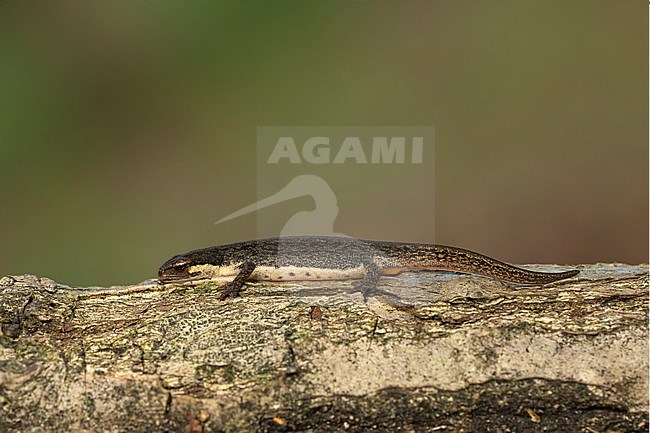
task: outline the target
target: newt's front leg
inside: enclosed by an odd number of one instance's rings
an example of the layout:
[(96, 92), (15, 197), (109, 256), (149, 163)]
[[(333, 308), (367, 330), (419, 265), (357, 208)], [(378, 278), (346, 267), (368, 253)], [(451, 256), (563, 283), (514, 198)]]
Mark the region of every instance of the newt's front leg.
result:
[(235, 298), (239, 296), (241, 289), (254, 270), (255, 270), (256, 266), (253, 262), (248, 261), (243, 263), (239, 266), (240, 272), (236, 275), (234, 279), (226, 284), (222, 293), (219, 298), (220, 300), (224, 300), (228, 298)]

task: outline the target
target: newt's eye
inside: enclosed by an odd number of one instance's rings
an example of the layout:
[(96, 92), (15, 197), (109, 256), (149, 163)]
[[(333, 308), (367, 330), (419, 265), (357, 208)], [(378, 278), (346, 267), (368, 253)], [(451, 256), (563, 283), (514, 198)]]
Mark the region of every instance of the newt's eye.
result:
[(189, 267), (189, 265), (187, 262), (183, 261), (176, 263), (172, 266), (175, 272), (181, 273), (187, 271)]

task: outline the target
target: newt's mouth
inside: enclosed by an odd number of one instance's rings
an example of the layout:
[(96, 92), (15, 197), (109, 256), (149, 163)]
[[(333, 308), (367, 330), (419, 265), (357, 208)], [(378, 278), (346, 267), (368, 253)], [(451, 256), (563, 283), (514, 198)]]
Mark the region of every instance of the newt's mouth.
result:
[(160, 269), (158, 273), (158, 280), (164, 283), (169, 282), (178, 282), (189, 281), (197, 278), (198, 273), (190, 273), (186, 272), (182, 273), (176, 273), (172, 272), (168, 269)]
[(171, 277), (159, 277), (158, 279), (159, 283), (164, 284), (168, 283), (185, 282), (190, 280), (185, 278)]
[(178, 269), (175, 267), (161, 267), (158, 272), (158, 280), (163, 283), (180, 282), (184, 282), (200, 280), (213, 279), (222, 277), (219, 273), (217, 267), (210, 265), (196, 265), (192, 266), (184, 266)]

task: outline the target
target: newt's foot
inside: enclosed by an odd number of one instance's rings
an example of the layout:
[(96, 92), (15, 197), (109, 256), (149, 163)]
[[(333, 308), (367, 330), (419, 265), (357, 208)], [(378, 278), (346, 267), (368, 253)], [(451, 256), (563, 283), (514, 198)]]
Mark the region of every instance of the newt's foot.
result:
[(223, 300), (236, 298), (240, 296), (241, 288), (241, 286), (236, 285), (231, 282), (230, 282), (223, 286), (223, 291), (219, 297), (219, 300), (223, 301)]
[(363, 295), (364, 303), (366, 303), (370, 297), (381, 296), (385, 297), (397, 302), (400, 301), (400, 297), (392, 293), (378, 288), (376, 283), (372, 282), (362, 281), (358, 281), (353, 283), (353, 292), (359, 292)]
[(361, 281), (356, 281), (352, 283), (355, 292), (360, 292), (363, 296), (364, 302), (367, 302), (368, 296), (376, 290), (376, 285), (363, 280)]

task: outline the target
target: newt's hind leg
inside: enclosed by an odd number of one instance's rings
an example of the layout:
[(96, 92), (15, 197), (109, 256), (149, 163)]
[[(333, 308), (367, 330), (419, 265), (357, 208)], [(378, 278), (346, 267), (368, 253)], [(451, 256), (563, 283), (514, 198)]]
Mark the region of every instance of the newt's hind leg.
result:
[(381, 269), (374, 263), (369, 261), (363, 263), (366, 272), (364, 278), (353, 283), (355, 290), (361, 292), (364, 298), (364, 302), (368, 302), (368, 297), (374, 295), (382, 295), (390, 297), (390, 298), (399, 299), (396, 295), (377, 288), (378, 283), (381, 275)]

